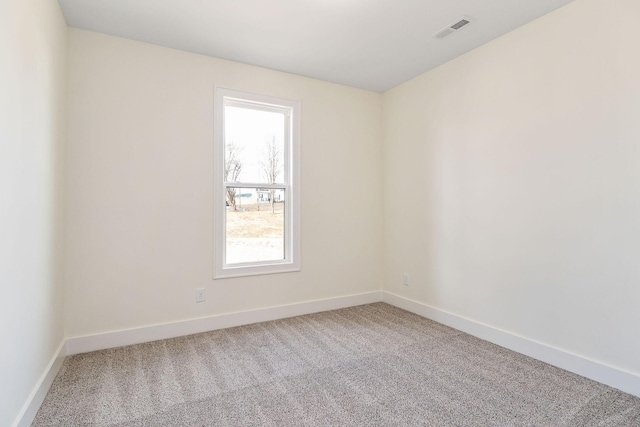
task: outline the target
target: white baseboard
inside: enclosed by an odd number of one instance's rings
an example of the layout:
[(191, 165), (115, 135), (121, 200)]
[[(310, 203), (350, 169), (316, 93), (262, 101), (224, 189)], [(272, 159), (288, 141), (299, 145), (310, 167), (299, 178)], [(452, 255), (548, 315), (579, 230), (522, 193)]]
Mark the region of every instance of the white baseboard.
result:
[(59, 346), (39, 380), (27, 399), (13, 425), (13, 427), (29, 427), (32, 423), (43, 401), (62, 365), (66, 356), (65, 340)]
[(66, 342), (66, 354), (70, 355), (182, 336), (214, 330), (291, 317), (382, 301), (525, 355), (640, 397), (640, 376), (524, 337), (408, 299), (384, 290), (360, 294), (279, 306), (176, 322), (86, 336), (68, 338)]
[(389, 292), (383, 292), (383, 301), (387, 303), (451, 327), (482, 339), (560, 368), (577, 374), (618, 389), (627, 393), (640, 397), (640, 376), (541, 343), (465, 318)]
[(85, 336), (67, 338), (67, 354), (70, 355), (111, 348), (194, 334), (209, 331), (308, 314), (382, 301), (382, 291), (366, 293), (272, 307), (255, 310), (213, 316), (177, 322), (156, 325)]

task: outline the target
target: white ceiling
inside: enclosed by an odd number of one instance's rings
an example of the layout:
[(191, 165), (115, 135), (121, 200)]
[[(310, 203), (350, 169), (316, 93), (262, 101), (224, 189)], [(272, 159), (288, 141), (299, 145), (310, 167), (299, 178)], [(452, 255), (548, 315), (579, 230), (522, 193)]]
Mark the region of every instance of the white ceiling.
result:
[[(75, 27), (296, 74), (380, 92), (387, 90), (568, 3), (574, 0), (58, 0), (69, 26)], [(473, 23), (443, 39), (434, 39), (433, 34), (464, 15), (473, 18)]]

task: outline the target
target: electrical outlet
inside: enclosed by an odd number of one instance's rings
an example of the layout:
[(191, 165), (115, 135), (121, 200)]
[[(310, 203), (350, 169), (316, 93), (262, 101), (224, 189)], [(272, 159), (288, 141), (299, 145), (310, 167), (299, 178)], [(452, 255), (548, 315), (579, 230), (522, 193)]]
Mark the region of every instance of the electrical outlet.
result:
[(402, 280), (402, 284), (405, 286), (409, 286), (409, 275), (407, 273), (403, 273)]
[(196, 302), (205, 302), (205, 288), (197, 288), (196, 291)]

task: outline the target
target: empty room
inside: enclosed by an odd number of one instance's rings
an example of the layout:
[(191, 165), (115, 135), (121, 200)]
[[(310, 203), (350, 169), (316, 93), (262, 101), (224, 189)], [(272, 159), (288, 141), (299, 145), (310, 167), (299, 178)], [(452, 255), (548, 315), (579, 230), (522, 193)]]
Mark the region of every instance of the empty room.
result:
[(0, 427), (265, 426), (640, 426), (640, 29), (638, 0), (237, 0), (1, 0), (0, 15)]

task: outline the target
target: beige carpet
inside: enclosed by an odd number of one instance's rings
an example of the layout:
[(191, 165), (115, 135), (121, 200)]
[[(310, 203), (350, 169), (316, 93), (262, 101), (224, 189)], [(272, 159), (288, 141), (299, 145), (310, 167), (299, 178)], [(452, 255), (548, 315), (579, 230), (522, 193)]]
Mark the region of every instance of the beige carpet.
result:
[(505, 349), (383, 303), (362, 306), (68, 357), (32, 425), (52, 427), (96, 426), (526, 426), (640, 426), (640, 399)]

